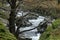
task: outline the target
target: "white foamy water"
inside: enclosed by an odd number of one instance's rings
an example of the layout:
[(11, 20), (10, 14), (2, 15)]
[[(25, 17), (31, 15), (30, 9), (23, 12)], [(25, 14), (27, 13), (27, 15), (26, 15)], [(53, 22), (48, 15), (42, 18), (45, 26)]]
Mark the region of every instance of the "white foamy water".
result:
[[(33, 40), (39, 40), (41, 34), (36, 32), (38, 31), (37, 28), (34, 27), (36, 27), (42, 22), (44, 21), (44, 17), (43, 16), (39, 16), (39, 17), (36, 18), (38, 19), (33, 19), (28, 21), (32, 23), (32, 25), (28, 27), (20, 28), (20, 32), (21, 31), (32, 29), (35, 28), (35, 29), (30, 31), (24, 32), (18, 36), (21, 36), (21, 38), (31, 38)], [(19, 15), (21, 16), (23, 14), (19, 13), (20, 14), (16, 16), (20, 16)]]
[(39, 33), (38, 32), (37, 36), (32, 36), (32, 38), (31, 36), (32, 40), (39, 40), (39, 38), (41, 34)]
[[(39, 33), (35, 33), (38, 31), (36, 27), (34, 30), (28, 31), (23, 33), (22, 36), (23, 34), (25, 38), (32, 38), (32, 40), (39, 40), (41, 34)], [(44, 17), (39, 16), (37, 19), (28, 20), (32, 23), (32, 25), (28, 27), (20, 28), (20, 31), (28, 30), (38, 26), (40, 23), (40, 22), (44, 21)], [(40, 19), (40, 17), (41, 17), (41, 18)]]
[[(28, 30), (38, 26), (40, 23), (40, 22), (44, 21), (44, 17), (39, 16), (37, 19), (33, 19), (28, 21), (32, 23), (32, 25), (28, 27), (20, 28), (20, 31)], [(37, 30), (36, 28), (35, 30)], [(40, 17), (41, 17), (41, 18), (40, 19)]]

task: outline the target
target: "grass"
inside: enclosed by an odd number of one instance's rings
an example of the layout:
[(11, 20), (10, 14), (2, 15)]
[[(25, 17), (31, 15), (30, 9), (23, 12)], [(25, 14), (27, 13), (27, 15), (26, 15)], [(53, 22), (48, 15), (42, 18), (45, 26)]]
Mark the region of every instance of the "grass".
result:
[(41, 36), (39, 40), (60, 40), (60, 19), (56, 19), (52, 24), (52, 26), (48, 26), (46, 30)]
[(4, 26), (2, 22), (0, 22), (0, 40), (18, 40), (14, 37), (15, 36), (11, 34), (8, 29)]

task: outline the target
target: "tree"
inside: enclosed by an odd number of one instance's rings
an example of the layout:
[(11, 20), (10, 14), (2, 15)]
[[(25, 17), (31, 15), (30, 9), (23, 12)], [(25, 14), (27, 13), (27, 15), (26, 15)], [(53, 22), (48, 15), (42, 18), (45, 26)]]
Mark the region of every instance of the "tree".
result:
[[(2, 6), (1, 8), (0, 6), (0, 9), (3, 9), (5, 11), (9, 11), (10, 12), (8, 22), (9, 20), (9, 31), (16, 36), (17, 39), (19, 39), (18, 34), (19, 36), (19, 30), (20, 26), (22, 26), (24, 21), (25, 24), (26, 22), (25, 23), (26, 20), (23, 21), (23, 18), (27, 15), (29, 14), (27, 14), (24, 16), (20, 18), (21, 24), (18, 26), (16, 32), (15, 29), (16, 17), (16, 15), (19, 9), (18, 8), (22, 0), (5, 0), (2, 2), (2, 0), (0, 2), (1, 2), (4, 4), (8, 3), (10, 6), (9, 5), (10, 9), (6, 9), (6, 8)], [(31, 31), (29, 30), (26, 30), (22, 32), (29, 31)], [(32, 29), (31, 30), (36, 29), (34, 28)], [(21, 31), (20, 33), (22, 33)], [(17, 2), (18, 2), (18, 3), (17, 4)]]
[[(12, 34), (16, 35), (15, 28), (15, 19), (17, 11), (16, 13), (17, 9), (17, 7), (18, 7), (21, 0), (5, 0), (2, 2), (2, 0), (0, 2), (5, 3), (8, 3), (10, 5), (10, 9), (6, 9), (2, 7), (0, 7), (0, 9), (3, 9), (5, 11), (9, 11), (10, 12), (8, 22), (9, 20), (9, 29)], [(19, 3), (17, 5), (16, 2), (19, 1)]]
[[(17, 27), (17, 30), (15, 30), (15, 23), (16, 23), (16, 15), (19, 10), (20, 3), (22, 3), (23, 0), (4, 0), (2, 4), (8, 3), (10, 6), (9, 6), (9, 9), (6, 9), (5, 7), (0, 7), (0, 9), (6, 10), (5, 11), (9, 11), (10, 12), (8, 21), (9, 21), (9, 29), (11, 33), (15, 35), (17, 39), (19, 39), (18, 35), (24, 32), (29, 31), (34, 29), (37, 28), (36, 26), (35, 28), (29, 30), (25, 30), (25, 31), (19, 32), (19, 28), (22, 26), (22, 27), (25, 26), (25, 24), (28, 24), (26, 23), (26, 20), (23, 19), (28, 19), (28, 18), (25, 18), (28, 14), (26, 14), (25, 16), (20, 17), (20, 19), (18, 20), (17, 21), (20, 21), (20, 23), (17, 23), (17, 25), (18, 27)], [(33, 8), (34, 12), (36, 10), (40, 11), (40, 5), (39, 5), (40, 4), (40, 1), (36, 1), (35, 0), (33, 1), (31, 0), (31, 1), (27, 2), (28, 5), (29, 5), (28, 8), (26, 6), (23, 5), (25, 7), (30, 11), (30, 10), (32, 10), (32, 8)], [(30, 2), (32, 1), (32, 3), (30, 4), (30, 5), (29, 5)], [(43, 10), (43, 13), (45, 10)], [(1, 3), (2, 1), (0, 1)], [(44, 2), (42, 2), (44, 4)], [(36, 4), (35, 6), (34, 4)], [(29, 9), (31, 7), (31, 9)], [(18, 24), (20, 24), (19, 26)], [(31, 4), (33, 4), (31, 5)], [(35, 8), (37, 8), (35, 9)], [(42, 0), (41, 0), (42, 1)], [(35, 3), (36, 2), (36, 3)], [(39, 3), (38, 3), (39, 2)], [(24, 3), (23, 4), (24, 4)], [(47, 3), (46, 3), (47, 4)], [(46, 6), (47, 6), (47, 5)], [(33, 6), (33, 7), (32, 7)], [(23, 8), (24, 9), (24, 8)], [(30, 13), (29, 13), (30, 14)], [(34, 15), (35, 15), (35, 14)], [(27, 21), (28, 21), (28, 20)]]

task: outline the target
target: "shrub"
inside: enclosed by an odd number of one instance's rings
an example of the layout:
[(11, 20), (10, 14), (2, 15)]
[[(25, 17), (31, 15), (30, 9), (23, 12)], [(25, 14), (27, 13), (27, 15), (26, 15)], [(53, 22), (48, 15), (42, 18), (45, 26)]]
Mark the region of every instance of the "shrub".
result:
[(60, 19), (56, 19), (52, 24), (52, 26), (48, 26), (46, 30), (41, 36), (39, 40), (60, 40), (60, 27), (59, 29), (60, 25)]
[(4, 26), (2, 22), (0, 22), (0, 40), (18, 40), (14, 37), (15, 36), (11, 34), (8, 29)]
[(55, 28), (59, 28), (60, 24), (60, 19), (56, 19), (52, 24), (52, 26), (55, 30)]

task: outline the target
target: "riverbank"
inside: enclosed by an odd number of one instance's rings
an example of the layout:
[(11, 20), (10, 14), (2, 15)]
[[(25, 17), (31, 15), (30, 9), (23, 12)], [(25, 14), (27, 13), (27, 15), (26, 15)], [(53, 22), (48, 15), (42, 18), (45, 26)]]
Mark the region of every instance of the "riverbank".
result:
[(41, 36), (39, 40), (60, 40), (60, 19), (56, 19), (52, 24), (53, 25), (48, 26), (46, 30)]

